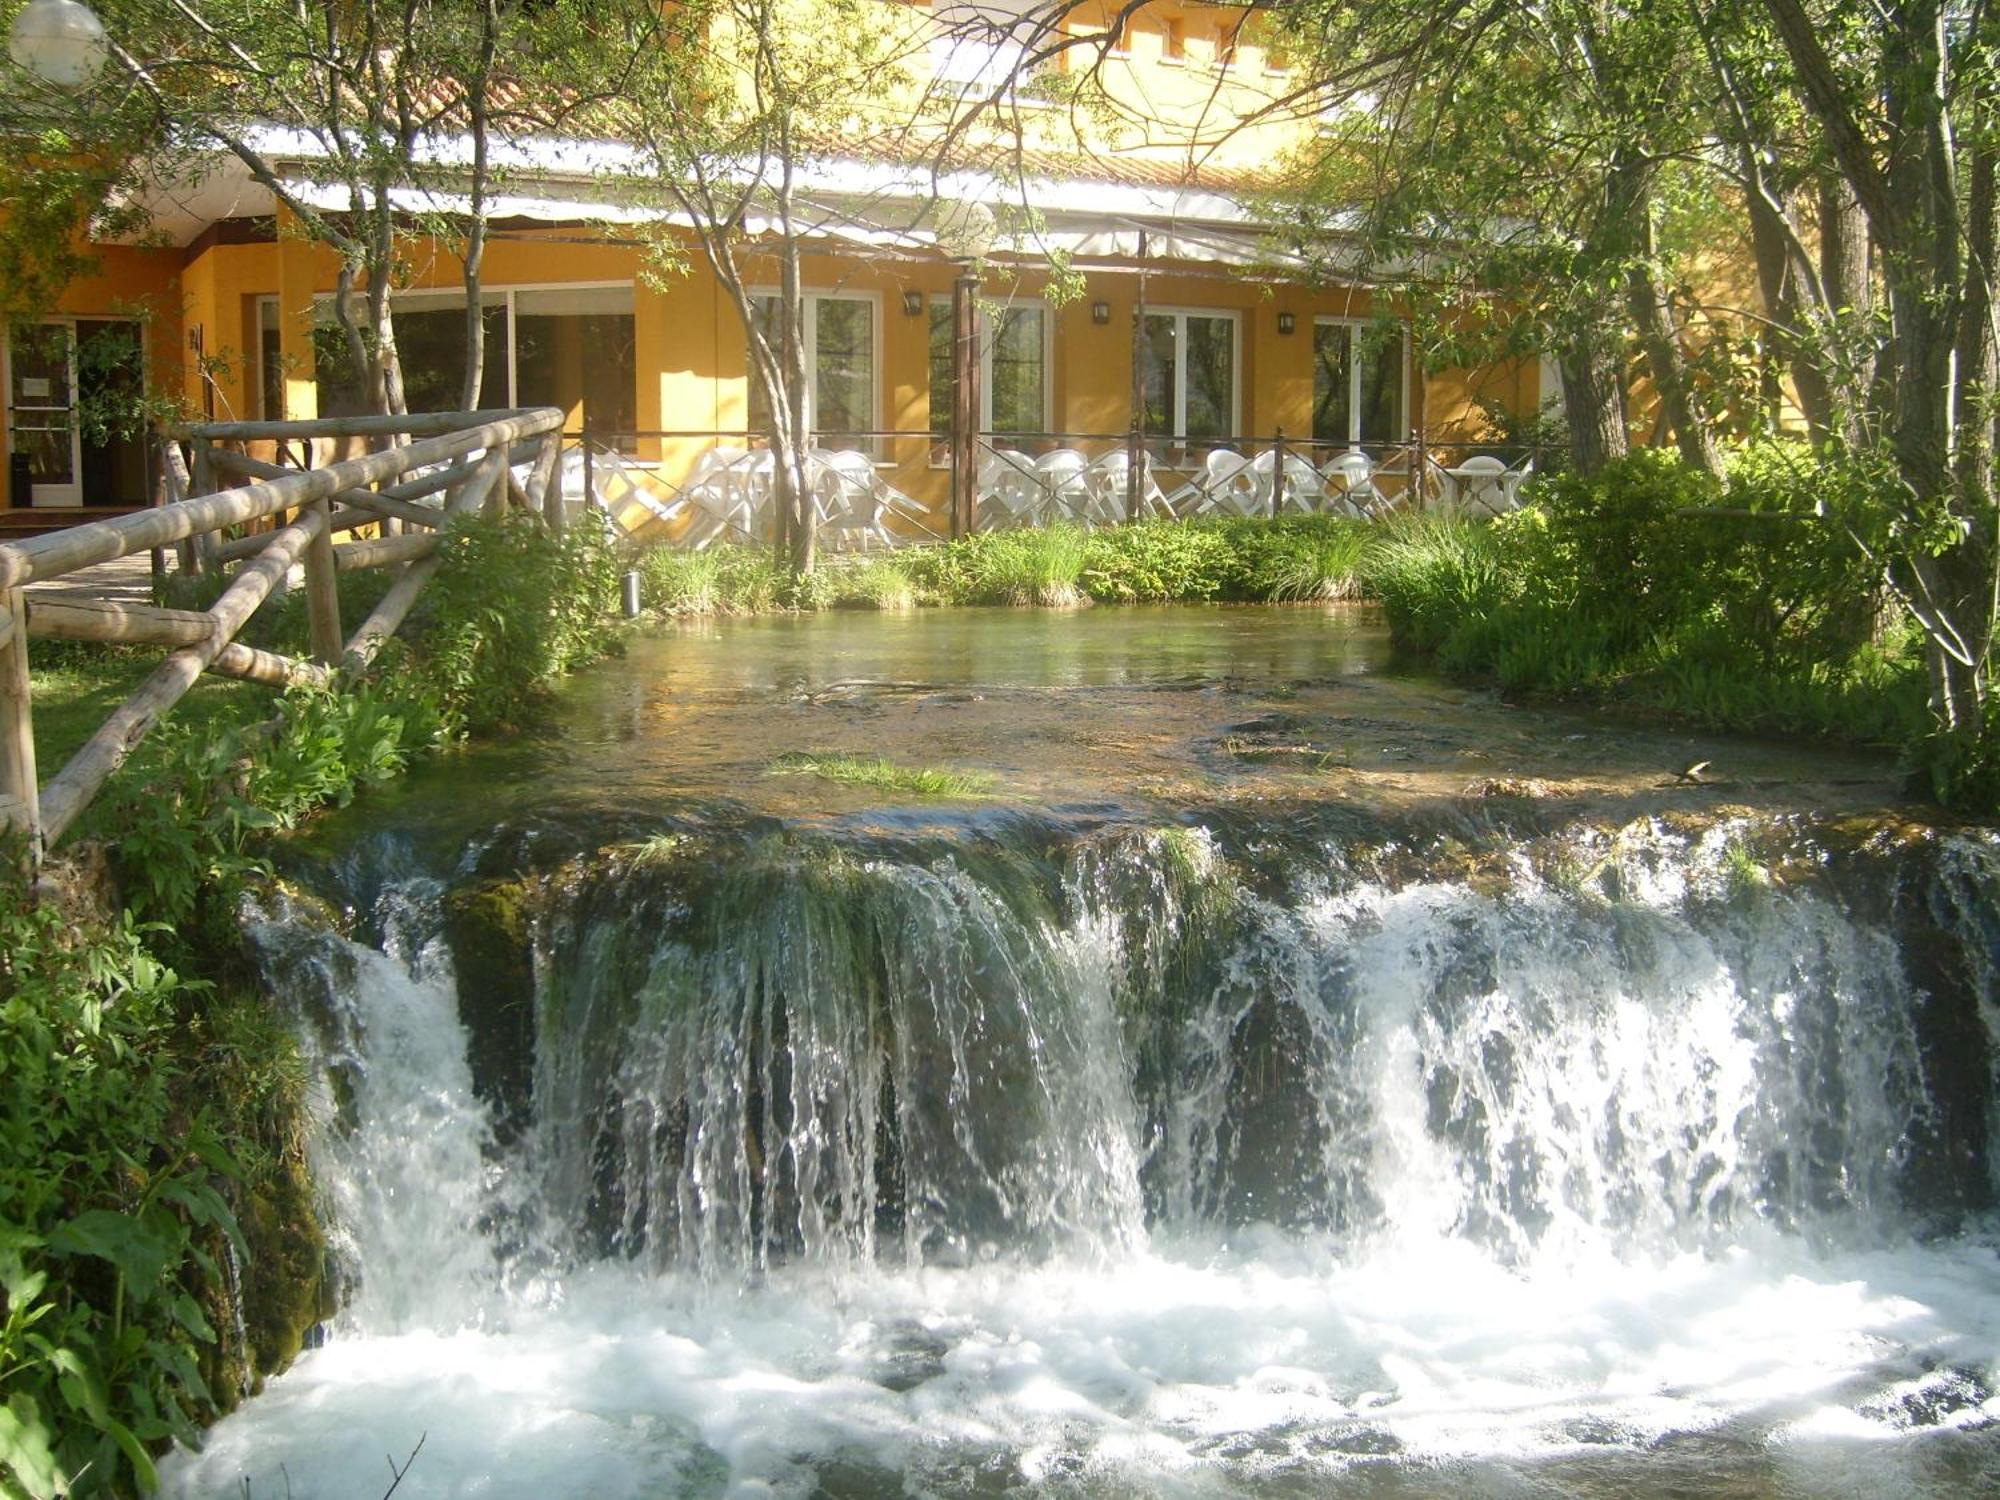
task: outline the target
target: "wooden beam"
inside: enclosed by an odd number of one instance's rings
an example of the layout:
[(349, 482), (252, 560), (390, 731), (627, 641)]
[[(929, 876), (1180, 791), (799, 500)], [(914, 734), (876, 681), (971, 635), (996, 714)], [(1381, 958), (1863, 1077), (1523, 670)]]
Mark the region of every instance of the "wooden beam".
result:
[[(393, 584), (372, 613), (347, 642), (346, 655), (351, 666), (366, 666), (378, 653), (383, 642), (395, 633), (420, 593), (444, 559), (435, 554), (411, 563)], [(463, 484), (447, 505), (447, 512), (454, 515), (478, 509), (501, 482), (506, 467), (504, 452), (491, 450), (478, 475)]]
[[(382, 490), (350, 489), (340, 491), (331, 498), (346, 505), (430, 527), (440, 525), (441, 507), (413, 503), (421, 498), (452, 487), (476, 471), (480, 459), (467, 457), (448, 467)], [(274, 479), (307, 471), (291, 469), (222, 449), (217, 454), (218, 464), (231, 472), (257, 479)]]
[(560, 428), (561, 412), (549, 408), (344, 461), (340, 463), (189, 500), (16, 543), (0, 544), (0, 590), (51, 577), (188, 537), (259, 518), (484, 449), (506, 450), (517, 441)]
[(559, 472), (559, 462), (562, 433), (555, 431), (544, 435), (540, 442), (526, 489), (530, 505), (539, 504), (546, 523), (553, 534), (561, 535), (566, 522)]
[(32, 858), (38, 861), (45, 843), (45, 825), (39, 795), (28, 665), (25, 594), (17, 588), (8, 591), (0, 602), (4, 604), (10, 624), (4, 644), (0, 644), (0, 794), (18, 806), (7, 821), (26, 827)]
[(321, 499), (312, 503), (308, 512), (321, 516), (323, 522), (308, 541), (304, 551), (304, 578), (310, 647), (314, 659), (326, 666), (336, 665), (342, 656), (343, 643), (337, 575), (330, 525), (331, 500)]
[(322, 687), (333, 680), (334, 673), (324, 666), (233, 642), (220, 651), (209, 669), (218, 674), (282, 689), (300, 681)]
[(413, 561), (434, 554), (442, 541), (437, 533), (406, 535), (340, 544), (332, 549), (336, 569), (345, 572)]
[(113, 711), (42, 792), (40, 812), (45, 846), (53, 845), (69, 828), (107, 780), (156, 723), (191, 688), (203, 670), (213, 663), (324, 524), (324, 516), (309, 512), (277, 534), (266, 552), (240, 570), (211, 609), (217, 628), (208, 640), (175, 649), (123, 704)]
[(28, 594), (27, 599), (27, 629), (31, 637), (107, 642), (136, 642), (173, 645), (195, 644), (206, 640), (215, 632), (216, 618), (207, 612), (160, 608), (90, 598)]

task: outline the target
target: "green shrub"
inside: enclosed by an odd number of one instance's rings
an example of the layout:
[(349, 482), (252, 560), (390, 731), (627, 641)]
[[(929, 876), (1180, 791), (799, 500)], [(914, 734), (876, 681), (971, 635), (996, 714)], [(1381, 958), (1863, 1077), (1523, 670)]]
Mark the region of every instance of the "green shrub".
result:
[(1226, 587), (1230, 559), (1228, 539), (1213, 527), (1190, 523), (1153, 520), (1090, 534), (1078, 583), (1093, 600), (1118, 603), (1183, 601), (1200, 602), (1220, 596)]
[(577, 526), (552, 541), (536, 517), (516, 511), (496, 519), (477, 515), (455, 521), (444, 538), (444, 562), (422, 599), (423, 657), (439, 720), (449, 733), (478, 732), (518, 724), (555, 679), (612, 649), (621, 636), (616, 614), (625, 562), (618, 549), (593, 527)]

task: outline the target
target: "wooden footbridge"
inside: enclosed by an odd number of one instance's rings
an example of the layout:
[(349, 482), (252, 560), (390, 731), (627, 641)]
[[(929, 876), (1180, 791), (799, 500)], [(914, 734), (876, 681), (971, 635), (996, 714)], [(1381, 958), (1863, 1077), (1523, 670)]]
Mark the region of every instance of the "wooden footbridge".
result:
[[(157, 507), (0, 545), (0, 825), (26, 829), (35, 858), (62, 838), (119, 765), (205, 671), (280, 686), (366, 665), (400, 626), (437, 567), (441, 529), (453, 514), (519, 505), (563, 525), (558, 463), (563, 414), (552, 407), (527, 410), (194, 425), (166, 435), (168, 492)], [(46, 784), (37, 778), (27, 647), (36, 637), (167, 646), (162, 663)], [(219, 598), (206, 610), (173, 609), (136, 601), (116, 562), (176, 549), (182, 569), (228, 576)], [(237, 633), (295, 565), (302, 565), (312, 659), (297, 659), (238, 643)], [(383, 566), (400, 570), (385, 596), (353, 634), (343, 640), (338, 581), (344, 571)], [(304, 452), (332, 443), (383, 447), (316, 467), (285, 467), (242, 451), (251, 443)], [(333, 538), (365, 528), (377, 535), (337, 544)]]

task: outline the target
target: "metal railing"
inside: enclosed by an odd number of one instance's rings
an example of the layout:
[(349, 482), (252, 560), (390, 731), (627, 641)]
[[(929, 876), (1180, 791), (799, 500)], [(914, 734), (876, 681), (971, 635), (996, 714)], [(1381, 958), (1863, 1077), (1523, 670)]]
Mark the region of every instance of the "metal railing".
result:
[[(1154, 516), (1229, 513), (1333, 512), (1374, 518), (1392, 510), (1452, 504), (1476, 511), (1498, 511), (1517, 503), (1521, 484), (1545, 470), (1557, 451), (1534, 443), (1431, 441), (1418, 432), (1397, 443), (1354, 443), (1271, 434), (1200, 438), (1141, 437), (1131, 432), (979, 432), (971, 445), (971, 471), (961, 476), (948, 435), (932, 429), (874, 429), (812, 435), (812, 450), (857, 453), (897, 482), (882, 481), (905, 522), (928, 515), (929, 524), (907, 526), (923, 535), (1067, 519), (1095, 525)], [(730, 463), (769, 450), (767, 435), (751, 430), (675, 429), (617, 431), (589, 427), (567, 438), (576, 461), (568, 466), (580, 492), (608, 505), (601, 478), (612, 467), (656, 520), (678, 523), (678, 540), (700, 547), (727, 533), (748, 541), (769, 539), (743, 524), (739, 498), (719, 506), (711, 484), (717, 459)], [(1046, 503), (1021, 503), (1034, 472), (1046, 478)], [(1218, 470), (1241, 471), (1225, 486)], [(1123, 484), (1123, 506), (1110, 490)], [(658, 458), (639, 456), (653, 444)]]
[[(440, 529), (453, 514), (519, 503), (562, 525), (561, 494), (554, 484), (563, 413), (545, 408), (515, 411), (196, 425), (166, 435), (171, 494), (153, 509), (0, 545), (0, 825), (25, 828), (36, 858), (69, 829), (119, 765), (206, 671), (279, 686), (302, 680), (325, 681), (338, 663), (368, 663), (400, 625), (437, 567)], [(38, 782), (27, 649), (30, 637), (149, 643), (169, 647), (166, 658), (44, 786)], [(190, 543), (182, 562), (213, 568), (234, 557), (243, 563), (206, 610), (170, 609), (81, 593), (54, 594), (30, 588), (124, 557)], [(311, 662), (241, 645), (234, 638), (295, 564), (303, 562)], [(314, 468), (293, 471), (231, 450), (230, 443), (410, 438), (409, 442)], [(365, 621), (343, 642), (337, 575), (344, 571), (394, 565), (403, 570)], [(417, 531), (336, 545), (336, 533), (414, 525)], [(224, 541), (221, 533), (264, 521), (272, 528)], [(179, 443), (192, 447), (192, 465), (182, 462)], [(444, 497), (435, 507), (418, 503), (431, 494)], [(224, 474), (249, 481), (223, 488)], [(529, 468), (525, 480), (511, 472), (517, 462)]]

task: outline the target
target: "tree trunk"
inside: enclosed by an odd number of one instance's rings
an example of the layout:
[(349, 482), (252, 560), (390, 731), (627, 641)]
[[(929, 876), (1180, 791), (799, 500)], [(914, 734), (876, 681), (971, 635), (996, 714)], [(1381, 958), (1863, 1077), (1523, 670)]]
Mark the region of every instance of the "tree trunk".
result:
[(1642, 220), (1642, 255), (1634, 259), (1627, 269), (1627, 301), (1666, 416), (1684, 460), (1708, 475), (1719, 477), (1722, 470), (1722, 456), (1707, 422), (1694, 403), (1684, 352), (1672, 312), (1655, 279), (1653, 267), (1657, 249), (1651, 203), (1639, 210)]
[[(1821, 310), (1810, 309), (1811, 298), (1794, 263), (1795, 228), (1780, 218), (1781, 210), (1760, 190), (1746, 192), (1751, 237), (1765, 314), (1773, 325), (1767, 342), (1791, 374), (1793, 390), (1815, 445), (1822, 443), (1843, 427), (1823, 361), (1827, 351), (1820, 338), (1831, 331)], [(1743, 148), (1746, 171), (1755, 171), (1754, 148)]]
[(1615, 339), (1599, 327), (1576, 335), (1560, 352), (1558, 362), (1576, 470), (1589, 475), (1627, 452), (1629, 444), (1623, 371)]
[(1831, 332), (1844, 356), (1843, 401), (1857, 415), (1876, 403), (1874, 391), (1878, 363), (1873, 321), (1875, 298), (1867, 221), (1856, 194), (1837, 170), (1822, 170), (1817, 186), (1821, 286), (1827, 299)]

